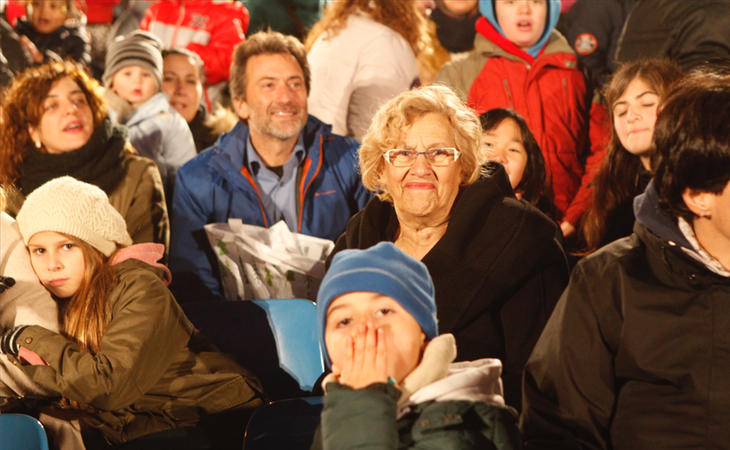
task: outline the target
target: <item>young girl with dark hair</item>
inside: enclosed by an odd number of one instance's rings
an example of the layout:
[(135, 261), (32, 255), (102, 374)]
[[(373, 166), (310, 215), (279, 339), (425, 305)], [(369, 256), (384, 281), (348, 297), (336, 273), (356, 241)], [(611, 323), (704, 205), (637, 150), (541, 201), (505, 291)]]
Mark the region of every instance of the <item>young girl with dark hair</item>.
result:
[[(503, 165), (507, 173), (512, 187), (517, 197), (535, 206), (547, 215), (555, 220), (559, 219), (560, 214), (553, 202), (545, 181), (545, 162), (540, 148), (523, 117), (514, 111), (503, 108), (494, 108), (480, 115), (480, 122), (483, 130), (482, 139), (482, 145), (483, 157), (488, 161), (499, 163)], [(488, 163), (484, 170), (491, 172), (491, 168)]]
[(604, 95), (612, 126), (611, 138), (605, 160), (602, 167), (592, 182), (593, 200), (583, 219), (582, 228), (586, 253), (591, 253), (606, 243), (631, 234), (634, 222), (633, 207), (633, 198), (643, 192), (651, 177), (651, 159), (654, 149), (652, 144), (653, 132), (659, 103), (668, 92), (671, 85), (681, 77), (681, 72), (674, 64), (666, 60), (650, 59), (626, 64), (620, 67), (606, 87)]
[[(204, 341), (187, 318), (166, 286), (170, 278), (169, 269), (156, 262), (163, 254), (162, 244), (149, 243), (133, 245), (123, 218), (111, 205), (101, 188), (68, 177), (61, 177), (48, 182), (29, 194), (18, 215), (17, 221), (23, 240), (29, 248), (31, 264), (40, 281), (58, 302), (62, 326), (60, 333), (35, 325), (20, 325), (0, 332), (0, 351), (29, 364), (19, 366), (32, 381), (61, 397), (61, 405), (79, 416), (87, 448), (101, 448), (139, 439), (152, 446), (150, 439), (160, 439), (171, 448), (240, 448), (243, 427), (251, 409), (262, 404), (260, 383), (246, 371)], [(208, 446), (197, 447), (195, 442), (204, 442)]]

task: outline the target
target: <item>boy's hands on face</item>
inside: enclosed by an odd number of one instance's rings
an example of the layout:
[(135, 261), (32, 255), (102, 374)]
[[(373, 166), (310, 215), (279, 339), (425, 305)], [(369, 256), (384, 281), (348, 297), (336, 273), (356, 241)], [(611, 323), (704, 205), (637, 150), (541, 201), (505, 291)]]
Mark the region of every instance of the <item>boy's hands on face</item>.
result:
[(337, 365), (332, 366), (333, 373), (340, 383), (356, 389), (360, 389), (374, 383), (388, 383), (390, 369), (388, 357), (388, 346), (385, 331), (381, 328), (376, 328), (371, 320), (366, 323), (357, 326), (353, 335), (347, 338), (345, 356), (341, 367)]

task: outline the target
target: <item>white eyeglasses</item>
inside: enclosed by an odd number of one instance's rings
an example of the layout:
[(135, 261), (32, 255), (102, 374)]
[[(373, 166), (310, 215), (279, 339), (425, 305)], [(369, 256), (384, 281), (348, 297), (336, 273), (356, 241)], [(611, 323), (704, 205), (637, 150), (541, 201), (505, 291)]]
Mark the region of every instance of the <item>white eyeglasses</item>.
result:
[(393, 149), (386, 151), (383, 155), (386, 161), (395, 167), (407, 167), (413, 164), (419, 155), (424, 155), (432, 166), (446, 166), (457, 160), (460, 155), (460, 151), (454, 148), (437, 148), (424, 151), (419, 151), (403, 149)]

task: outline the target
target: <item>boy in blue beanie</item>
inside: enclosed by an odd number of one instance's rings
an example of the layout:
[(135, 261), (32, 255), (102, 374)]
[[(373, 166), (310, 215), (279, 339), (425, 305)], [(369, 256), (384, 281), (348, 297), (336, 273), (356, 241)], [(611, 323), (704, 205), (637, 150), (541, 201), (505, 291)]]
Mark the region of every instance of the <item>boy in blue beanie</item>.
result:
[(332, 371), (322, 382), (325, 392), (321, 425), (312, 448), (397, 448), (419, 446), (434, 448), (490, 448), (507, 449), (520, 448), (514, 412), (506, 407), (502, 396), (501, 363), (497, 358), (452, 364), (456, 354), (455, 340), (451, 334), (438, 335), (438, 330), (433, 283), (425, 265), (407, 255), (390, 242), (383, 242), (365, 250), (345, 250), (336, 254), (320, 288), (317, 299), (318, 331), (325, 361)]
[(599, 125), (606, 112), (598, 107), (589, 111), (590, 104), (583, 73), (578, 69), (576, 56), (566, 39), (555, 29), (560, 13), (561, 0), (479, 0), (479, 7), (482, 17), (477, 20), (474, 48), (465, 58), (447, 63), (434, 80), (452, 88), (479, 114), (495, 108), (507, 108), (515, 111), (524, 117), (542, 152), (546, 163), (546, 192), (553, 192), (553, 200), (559, 211), (561, 228), (566, 237), (572, 234), (590, 199), (589, 181), (592, 175), (600, 165), (609, 130), (597, 126), (591, 133), (591, 142), (595, 151), (588, 146), (589, 117), (594, 117)]

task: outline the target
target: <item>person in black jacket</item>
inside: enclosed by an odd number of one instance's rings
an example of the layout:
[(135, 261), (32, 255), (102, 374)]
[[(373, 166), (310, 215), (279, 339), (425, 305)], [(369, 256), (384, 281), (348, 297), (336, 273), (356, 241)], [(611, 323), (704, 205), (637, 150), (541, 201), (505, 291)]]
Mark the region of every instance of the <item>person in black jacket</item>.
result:
[(87, 67), (91, 61), (89, 39), (79, 14), (76, 10), (74, 0), (33, 0), (28, 3), (26, 19), (19, 19), (15, 27), (15, 31), (20, 37), (21, 42), (31, 57), (34, 63), (39, 64), (52, 60), (65, 59), (71, 59)]
[(726, 65), (730, 57), (730, 0), (638, 0), (627, 19), (623, 32), (619, 40), (616, 57), (617, 62), (624, 62), (653, 57), (658, 58), (666, 57), (674, 61), (686, 72), (694, 68), (708, 64)]
[(558, 30), (562, 32), (577, 54), (578, 60), (593, 88), (600, 89), (616, 69), (615, 57), (618, 41), (625, 22), (636, 0), (578, 0), (567, 12), (562, 15), (557, 26)]
[(730, 411), (728, 374), (730, 347), (727, 331), (730, 326), (730, 129), (726, 126), (730, 119), (730, 78), (704, 74), (686, 78), (664, 100), (655, 125), (654, 143), (659, 156), (655, 174), (647, 189), (634, 203), (637, 222), (632, 236), (618, 240), (582, 260), (573, 271), (570, 283), (557, 305), (525, 368), (522, 428), (528, 449), (586, 449), (726, 448), (730, 439)]
[(451, 90), (443, 86), (428, 86), (402, 93), (384, 105), (376, 114), (360, 149), (359, 162), (364, 186), (379, 194), (348, 221), (344, 234), (337, 240), (333, 254), (344, 249), (366, 249), (382, 241), (390, 241), (426, 266), (434, 282), (440, 330), (455, 335), (458, 350), (457, 361), (489, 357), (502, 359), (506, 404), (519, 408), (522, 369), (567, 280), (569, 272), (557, 225), (534, 207), (515, 198), (506, 173), (502, 167), (490, 175), (481, 176), (478, 156), (481, 132), (478, 118)]

